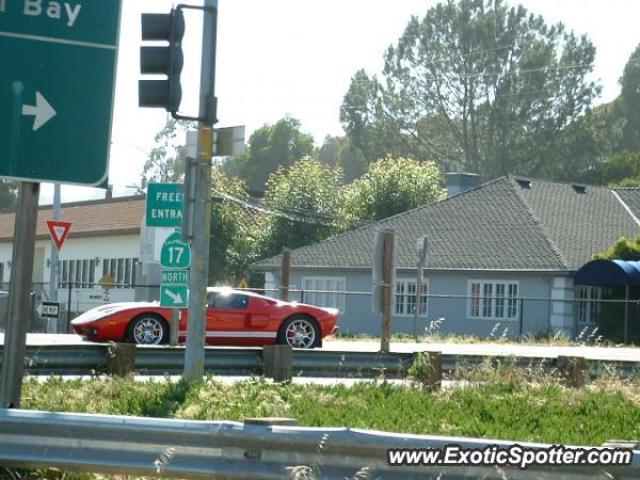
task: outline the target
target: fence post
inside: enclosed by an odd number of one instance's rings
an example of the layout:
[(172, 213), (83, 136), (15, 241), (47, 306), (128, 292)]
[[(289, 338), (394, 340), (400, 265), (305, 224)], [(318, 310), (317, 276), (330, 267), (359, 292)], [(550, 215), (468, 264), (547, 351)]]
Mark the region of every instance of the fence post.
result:
[(105, 370), (107, 374), (113, 375), (124, 376), (134, 371), (135, 367), (136, 344), (110, 342), (107, 348)]
[(558, 370), (568, 386), (576, 388), (584, 387), (586, 380), (586, 359), (583, 357), (557, 356), (557, 366)]

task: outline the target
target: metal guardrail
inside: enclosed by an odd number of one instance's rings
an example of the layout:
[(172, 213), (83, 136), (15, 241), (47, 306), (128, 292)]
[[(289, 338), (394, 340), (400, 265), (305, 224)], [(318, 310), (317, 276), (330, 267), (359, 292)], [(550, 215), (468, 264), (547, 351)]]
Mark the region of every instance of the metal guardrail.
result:
[[(408, 435), (344, 428), (312, 428), (231, 422), (210, 422), (168, 419), (58, 413), (18, 410), (0, 410), (0, 465), (8, 467), (38, 468), (53, 467), (68, 471), (83, 471), (194, 479), (217, 478), (228, 480), (323, 479), (403, 479), (432, 478), (461, 479), (478, 478), (502, 480), (613, 478), (640, 478), (640, 451), (633, 451), (632, 465), (611, 467), (595, 466), (560, 466), (536, 465), (524, 470), (514, 467), (476, 466), (388, 466), (387, 450), (393, 448), (442, 448), (453, 443), (463, 448), (508, 447), (515, 442), (480, 439)], [(538, 449), (550, 447), (542, 444), (517, 443), (522, 446)]]
[[(377, 378), (383, 375), (388, 378), (403, 378), (416, 357), (414, 353), (388, 353), (315, 350), (293, 350), (292, 364), (294, 376), (310, 377)], [(108, 346), (104, 344), (28, 346), (26, 358), (26, 372), (31, 375), (88, 375), (104, 372)], [(236, 348), (206, 347), (205, 352), (205, 372), (217, 375), (261, 375), (263, 371), (262, 347)], [(442, 371), (450, 375), (457, 369), (476, 368), (488, 362), (493, 365), (513, 365), (520, 368), (539, 369), (549, 372), (556, 368), (556, 357), (528, 357), (504, 355), (481, 356), (477, 355), (442, 354)], [(182, 374), (185, 348), (163, 346), (153, 347), (141, 346), (136, 349), (135, 370), (138, 375)], [(625, 377), (640, 376), (640, 361), (586, 360), (587, 368), (592, 375), (599, 373), (616, 374)]]

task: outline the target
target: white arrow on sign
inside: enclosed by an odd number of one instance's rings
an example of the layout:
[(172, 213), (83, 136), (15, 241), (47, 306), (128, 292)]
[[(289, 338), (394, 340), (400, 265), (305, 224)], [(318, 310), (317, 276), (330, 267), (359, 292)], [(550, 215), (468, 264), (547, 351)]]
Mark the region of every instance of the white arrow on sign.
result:
[(175, 293), (168, 289), (165, 289), (165, 294), (172, 300), (174, 304), (180, 304), (184, 302), (180, 293)]
[(27, 105), (23, 105), (22, 110), (22, 114), (28, 116), (34, 116), (33, 131), (36, 131), (48, 122), (52, 118), (56, 115), (56, 112), (40, 92), (36, 92), (36, 106)]

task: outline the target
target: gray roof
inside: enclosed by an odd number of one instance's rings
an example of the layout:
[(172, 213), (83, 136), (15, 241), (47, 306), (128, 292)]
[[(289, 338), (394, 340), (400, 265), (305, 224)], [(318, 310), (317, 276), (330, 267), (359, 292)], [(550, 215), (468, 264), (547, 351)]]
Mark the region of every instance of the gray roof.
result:
[[(632, 237), (640, 233), (640, 227), (631, 213), (640, 216), (640, 189), (610, 189), (605, 187), (587, 186), (582, 193), (569, 184), (532, 179), (526, 183), (515, 177), (501, 177), (476, 188), (436, 203), (405, 212), (317, 243), (292, 250), (292, 267), (351, 268), (371, 268), (374, 232), (378, 227), (396, 229), (397, 268), (416, 268), (416, 240), (425, 235), (429, 238), (428, 268), (439, 269), (564, 271), (576, 270), (596, 253), (604, 251), (622, 236)], [(254, 266), (262, 271), (280, 267), (280, 255), (257, 262)]]

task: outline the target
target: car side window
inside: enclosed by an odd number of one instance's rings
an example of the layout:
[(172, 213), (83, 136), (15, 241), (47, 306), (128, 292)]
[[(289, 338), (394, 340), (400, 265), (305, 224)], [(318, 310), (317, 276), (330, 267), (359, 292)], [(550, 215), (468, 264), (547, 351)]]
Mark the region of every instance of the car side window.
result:
[(249, 298), (247, 295), (235, 294), (228, 294), (214, 293), (208, 300), (209, 307), (219, 309), (242, 310), (248, 308)]

